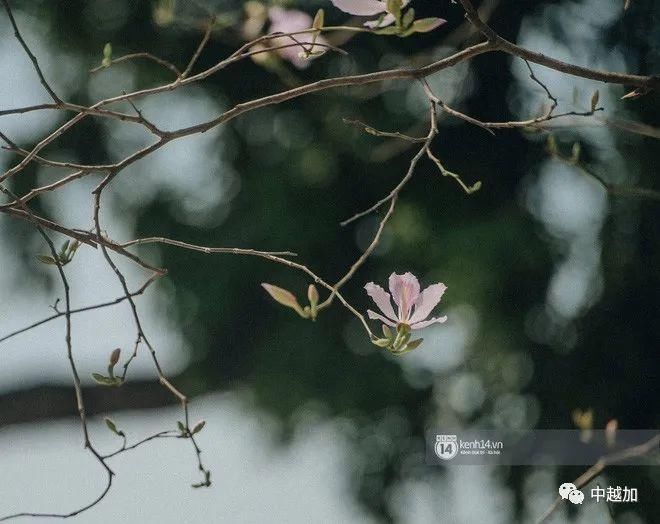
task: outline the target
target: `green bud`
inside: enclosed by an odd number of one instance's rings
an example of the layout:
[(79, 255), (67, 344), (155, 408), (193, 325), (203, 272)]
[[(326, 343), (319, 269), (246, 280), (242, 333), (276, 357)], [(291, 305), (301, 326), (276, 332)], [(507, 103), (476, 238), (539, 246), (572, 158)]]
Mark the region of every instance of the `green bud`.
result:
[(310, 284), (308, 288), (308, 297), (310, 304), (310, 305), (314, 305), (318, 304), (319, 298), (319, 294), (317, 289), (315, 285), (314, 284)]
[(597, 89), (593, 94), (591, 98), (591, 112), (595, 112), (596, 111), (599, 100), (599, 92)]
[(317, 306), (319, 301), (319, 294), (317, 289), (314, 284), (309, 284), (307, 296), (310, 304), (310, 315), (312, 320), (316, 319), (318, 312)]
[(120, 357), (121, 352), (121, 348), (115, 348), (117, 349), (113, 350), (110, 356), (109, 362), (111, 366), (115, 366), (118, 362)]
[(407, 343), (410, 339), (411, 335), (411, 330), (409, 326), (405, 324), (399, 324), (397, 327), (397, 334), (392, 344), (392, 350), (396, 352), (400, 351)]
[(65, 259), (66, 257), (69, 245), (69, 240), (66, 240), (63, 244), (60, 250), (59, 257), (61, 259)]
[(414, 21), (415, 13), (414, 9), (412, 8), (411, 8), (407, 10), (407, 12), (403, 15), (402, 20), (402, 29), (405, 30), (411, 27)]
[(386, 8), (387, 12), (396, 16), (400, 16), (402, 7), (402, 0), (387, 0), (386, 4)]
[(103, 58), (101, 63), (103, 67), (108, 67), (111, 65), (112, 57), (112, 46), (110, 42), (106, 43), (103, 49)]
[(389, 347), (391, 343), (391, 339), (379, 338), (374, 338), (373, 340), (372, 338), (372, 343), (377, 346), (383, 348)]
[(193, 435), (199, 433), (204, 427), (206, 423), (205, 420), (200, 420), (202, 421), (197, 422), (191, 431), (191, 435), (192, 433)]
[(312, 26), (312, 28), (319, 30), (321, 30), (324, 26), (324, 11), (323, 9), (319, 9), (316, 14), (313, 21)]
[(105, 417), (104, 420), (106, 424), (110, 431), (119, 436), (125, 436), (124, 432), (118, 429), (114, 421), (108, 417)]
[(396, 22), (396, 30), (400, 31), (402, 24), (401, 15), (402, 15), (401, 11), (403, 6), (402, 0), (387, 0), (386, 4), (386, 8), (387, 12), (395, 16)]
[(579, 162), (581, 151), (581, 146), (579, 142), (575, 142), (572, 147), (572, 155), (570, 159), (570, 163), (576, 164)]
[(289, 291), (274, 285), (265, 283), (261, 283), (262, 286), (275, 301), (285, 306), (294, 309), (302, 318), (309, 318), (309, 312), (305, 313), (305, 312), (298, 302), (296, 297)]
[(480, 190), (482, 186), (482, 182), (480, 181), (478, 181), (473, 184), (473, 185), (468, 187), (467, 193), (470, 194), (472, 194)]

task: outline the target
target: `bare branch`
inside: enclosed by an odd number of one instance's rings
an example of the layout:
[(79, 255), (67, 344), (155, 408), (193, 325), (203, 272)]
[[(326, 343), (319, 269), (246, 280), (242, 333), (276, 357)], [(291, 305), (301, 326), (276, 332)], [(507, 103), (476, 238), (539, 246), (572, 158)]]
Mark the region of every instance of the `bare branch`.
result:
[(32, 52), (23, 38), (16, 23), (8, 0), (2, 0), (2, 2), (11, 24), (16, 38), (30, 59), (39, 78), (42, 85), (56, 104), (61, 104), (62, 100), (58, 96), (53, 90), (47, 82), (39, 65), (36, 57)]

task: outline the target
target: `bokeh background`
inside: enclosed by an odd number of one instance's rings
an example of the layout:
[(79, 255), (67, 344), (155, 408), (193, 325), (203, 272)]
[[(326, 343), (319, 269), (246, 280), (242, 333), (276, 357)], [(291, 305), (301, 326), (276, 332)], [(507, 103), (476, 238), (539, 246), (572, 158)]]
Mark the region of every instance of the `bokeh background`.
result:
[[(403, 357), (390, 356), (369, 343), (355, 318), (337, 303), (312, 323), (273, 303), (258, 284), (269, 281), (303, 295), (309, 282), (303, 275), (260, 259), (205, 255), (164, 247), (140, 251), (171, 272), (137, 302), (167, 374), (192, 398), (193, 417), (208, 420), (199, 440), (215, 483), (209, 490), (191, 490), (189, 484), (197, 481), (194, 456), (185, 442), (159, 441), (116, 459), (116, 488), (77, 522), (533, 522), (553, 500), (558, 485), (576, 477), (584, 468), (429, 467), (424, 460), (424, 430), (435, 427), (572, 428), (574, 409), (592, 410), (595, 428), (615, 418), (623, 429), (658, 428), (660, 205), (654, 200), (609, 197), (595, 179), (548, 155), (545, 144), (550, 130), (565, 155), (579, 141), (584, 164), (612, 184), (658, 188), (660, 101), (656, 94), (621, 102), (625, 87), (602, 85), (532, 66), (566, 110), (585, 111), (596, 88), (605, 111), (592, 118), (561, 120), (544, 132), (498, 131), (495, 136), (446, 116), (432, 148), (449, 169), (484, 187), (469, 197), (425, 160), (406, 188), (378, 249), (343, 290), (358, 310), (371, 307), (362, 287), (368, 281), (385, 282), (391, 272), (413, 271), (425, 285), (442, 280), (449, 287), (440, 309), (449, 322), (425, 329), (423, 347)], [(343, 229), (338, 223), (382, 197), (401, 179), (414, 152), (407, 143), (370, 136), (341, 122), (344, 116), (384, 129), (424, 135), (427, 123), (425, 97), (416, 82), (399, 81), (366, 87), (331, 90), (250, 113), (204, 135), (177, 141), (126, 170), (107, 193), (103, 221), (113, 239), (162, 236), (208, 245), (295, 251), (303, 262), (330, 281), (341, 276), (368, 244), (381, 216), (377, 213)], [(112, 42), (114, 55), (147, 50), (183, 67), (199, 42), (206, 9), (220, 15), (220, 24), (196, 68), (208, 67), (240, 46), (246, 13), (260, 13), (258, 4), (232, 1), (162, 2), (117, 0), (51, 1), (12, 1), (18, 23), (58, 94), (74, 103), (91, 104), (101, 98), (171, 80), (171, 73), (148, 61), (124, 63), (91, 76), (87, 71), (100, 63), (105, 42)], [(103, 487), (102, 472), (82, 448), (63, 340), (63, 323), (55, 322), (0, 344), (0, 511), (69, 511), (91, 500)], [(433, 33), (406, 38), (332, 34), (350, 56), (327, 54), (302, 71), (274, 57), (265, 63), (246, 60), (193, 87), (138, 101), (146, 117), (168, 129), (207, 120), (232, 105), (319, 78), (427, 63), (479, 39), (464, 23), (460, 7), (448, 1), (413, 0), (419, 16), (442, 16), (450, 22)], [(622, 2), (603, 0), (521, 2), (486, 0), (483, 4), (492, 26), (508, 39), (553, 56), (593, 67), (650, 74), (660, 70), (660, 5), (655, 0), (634, 0), (624, 14)], [(486, 121), (522, 119), (537, 115), (547, 100), (521, 60), (490, 53), (428, 78), (437, 95), (453, 107)], [(31, 227), (4, 216), (0, 221), (0, 336), (50, 314), (49, 307), (61, 293), (54, 271), (34, 260), (46, 248)], [(108, 451), (118, 444), (101, 419), (108, 415), (133, 439), (174, 426), (181, 413), (156, 382), (147, 353), (136, 359), (129, 383), (118, 389), (101, 388), (84, 379), (93, 436)], [(150, 140), (137, 126), (90, 118), (47, 149), (47, 157), (85, 163), (116, 161)], [(600, 482), (637, 487), (640, 503), (608, 507), (602, 503), (560, 509), (555, 522), (658, 522), (658, 467), (609, 468)], [(119, 346), (128, 354), (135, 336), (127, 305), (74, 318), (74, 343), (83, 376), (104, 370), (109, 352)], [(3, 14), (0, 18), (0, 107), (7, 108), (44, 102), (47, 98)], [(122, 292), (98, 253), (83, 247), (68, 268), (76, 306), (118, 297)], [(35, 210), (73, 227), (90, 228), (92, 176), (35, 202)], [(0, 118), (0, 130), (27, 149), (66, 117), (58, 112), (41, 112)], [(311, 13), (324, 6), (327, 24), (358, 23), (325, 1), (277, 3)], [(25, 191), (60, 174), (35, 164), (13, 180), (14, 191)], [(133, 288), (146, 276), (139, 269), (122, 264)], [(16, 155), (0, 151), (3, 170), (17, 161)]]

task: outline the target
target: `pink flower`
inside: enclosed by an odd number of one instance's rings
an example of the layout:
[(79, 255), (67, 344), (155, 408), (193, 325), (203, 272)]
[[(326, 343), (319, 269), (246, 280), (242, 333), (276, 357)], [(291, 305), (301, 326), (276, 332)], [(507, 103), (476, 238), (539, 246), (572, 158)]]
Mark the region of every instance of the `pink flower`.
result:
[[(379, 0), (331, 0), (335, 7), (347, 13), (359, 16), (383, 16), (382, 20), (375, 20), (367, 22), (364, 25), (371, 28), (380, 28), (388, 26), (395, 22), (395, 16), (387, 11), (387, 2)], [(402, 7), (405, 7), (411, 0), (402, 0)]]
[[(380, 29), (390, 26), (397, 21), (394, 13), (387, 11), (387, 0), (331, 0), (334, 6), (347, 13), (360, 16), (379, 16), (376, 20), (367, 21), (364, 25), (372, 29)], [(403, 37), (413, 33), (423, 33), (431, 31), (447, 22), (441, 18), (432, 17), (412, 21), (410, 25), (399, 29)], [(410, 0), (401, 0), (400, 10), (403, 10), (410, 2)], [(414, 10), (410, 9), (407, 14), (414, 15)]]
[[(285, 9), (275, 6), (269, 9), (268, 14), (271, 22), (270, 29), (270, 33), (294, 33), (312, 28), (313, 18), (308, 14), (302, 11)], [(311, 52), (313, 32), (293, 35), (294, 40), (290, 37), (275, 38), (271, 42), (271, 46), (276, 47), (290, 45), (290, 47), (285, 47), (276, 51), (281, 57), (290, 62), (299, 69), (307, 68), (310, 64), (310, 59), (305, 56), (305, 49)], [(327, 44), (327, 41), (319, 34), (315, 40), (316, 43)], [(324, 48), (318, 47), (312, 51), (317, 52)], [(296, 45), (296, 41), (304, 44), (304, 48), (300, 45)]]
[[(402, 275), (392, 273), (389, 279), (389, 294), (383, 288), (371, 282), (365, 285), (365, 290), (385, 316), (370, 310), (366, 311), (370, 319), (378, 319), (390, 326), (395, 327), (402, 324), (408, 326), (412, 329), (420, 329), (435, 323), (443, 323), (447, 320), (446, 316), (427, 319), (433, 309), (440, 301), (446, 289), (445, 283), (437, 283), (429, 286), (421, 292), (418, 280), (413, 274), (408, 272)], [(395, 314), (390, 298), (393, 298), (398, 308), (398, 314)]]

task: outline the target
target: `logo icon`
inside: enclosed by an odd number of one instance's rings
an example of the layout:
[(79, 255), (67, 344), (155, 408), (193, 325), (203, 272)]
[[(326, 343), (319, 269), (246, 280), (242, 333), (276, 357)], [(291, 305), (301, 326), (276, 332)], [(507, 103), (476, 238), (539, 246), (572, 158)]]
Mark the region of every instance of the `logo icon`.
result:
[(568, 498), (570, 492), (575, 490), (578, 488), (572, 483), (565, 483), (560, 486), (558, 491), (561, 498), (564, 499)]
[(456, 435), (436, 435), (436, 442), (434, 448), (436, 455), (443, 460), (450, 460), (456, 456), (458, 452), (458, 443)]
[(565, 483), (560, 486), (558, 491), (561, 498), (564, 499), (568, 499), (571, 503), (576, 504), (582, 504), (584, 500), (584, 493), (576, 488), (574, 483)]
[(585, 497), (583, 492), (579, 490), (575, 489), (575, 490), (571, 491), (568, 496), (569, 501), (573, 503), (574, 504), (582, 504), (584, 500)]

